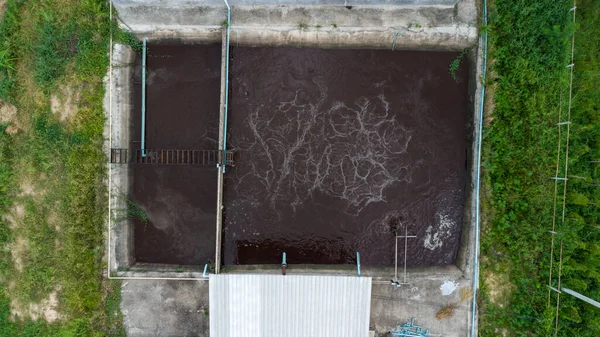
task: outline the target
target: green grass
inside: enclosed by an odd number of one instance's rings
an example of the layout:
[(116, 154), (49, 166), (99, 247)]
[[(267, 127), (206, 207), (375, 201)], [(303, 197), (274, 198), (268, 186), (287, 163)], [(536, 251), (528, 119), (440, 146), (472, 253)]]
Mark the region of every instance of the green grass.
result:
[(302, 21), (298, 23), (298, 29), (302, 31), (304, 31), (308, 29), (308, 24), (305, 22)]
[[(556, 295), (552, 295), (551, 307), (547, 306), (551, 238), (548, 232), (552, 227), (554, 183), (549, 177), (555, 176), (558, 111), (562, 107), (564, 121), (568, 105), (569, 71), (565, 66), (570, 63), (572, 31), (576, 31), (576, 44), (571, 136), (569, 151), (569, 176), (576, 175), (585, 179), (570, 178), (568, 188), (565, 226), (560, 225), (562, 192), (562, 184), (559, 184), (558, 230), (564, 239), (562, 285), (596, 299), (600, 298), (600, 230), (593, 227), (600, 221), (600, 188), (592, 184), (600, 184), (600, 165), (589, 163), (600, 158), (600, 95), (597, 89), (600, 85), (600, 19), (600, 5), (594, 0), (578, 1), (577, 25), (572, 25), (569, 11), (573, 2), (548, 0), (530, 1), (495, 0), (489, 9), (490, 69), (490, 77), (487, 84), (495, 89), (495, 108), (492, 114), (493, 121), (484, 131), (484, 190), (483, 211), (485, 218), (482, 234), (482, 291), (480, 321), (480, 336), (497, 336), (502, 330), (517, 336), (546, 336), (554, 334), (554, 310)], [(600, 311), (563, 293), (561, 299), (558, 336), (600, 336)], [(511, 284), (502, 286), (487, 284), (493, 274), (507, 274)], [(558, 240), (554, 252), (553, 276), (558, 275)], [(508, 305), (502, 305), (497, 294), (499, 288)], [(563, 127), (561, 155), (564, 158), (565, 131)], [(558, 176), (565, 176), (563, 158)], [(558, 285), (554, 276), (553, 286)]]
[(470, 48), (466, 49), (453, 60), (450, 64), (448, 68), (451, 77), (456, 81), (457, 81), (457, 77), (456, 73), (459, 68), (462, 61), (465, 55), (469, 52)]
[[(108, 41), (112, 29), (115, 41), (126, 42), (138, 50), (140, 45), (132, 35), (117, 29), (114, 22), (109, 22), (109, 8), (104, 0), (41, 0), (9, 1), (0, 28), (0, 98), (13, 103), (18, 108), (20, 132), (8, 136), (4, 131), (8, 125), (0, 125), (0, 215), (7, 213), (15, 217), (15, 207), (23, 207), (23, 216), (16, 221), (18, 227), (12, 231), (5, 219), (0, 216), (0, 246), (4, 247), (21, 237), (27, 240), (27, 246), (22, 255), (22, 270), (16, 267), (8, 250), (0, 249), (0, 336), (125, 336), (119, 307), (120, 283), (102, 279), (104, 240), (103, 233), (107, 211), (105, 157), (102, 151), (105, 117), (103, 109), (104, 86), (102, 80), (108, 68)], [(34, 322), (27, 318), (11, 320), (9, 302), (14, 299), (25, 305), (38, 302), (57, 289), (61, 319), (51, 325), (41, 320)], [(62, 122), (50, 111), (49, 96), (63, 86), (78, 88), (81, 93), (76, 114), (68, 122)], [(24, 193), (24, 184), (30, 184), (34, 192)]]
[(149, 223), (149, 219), (147, 214), (143, 208), (132, 200), (126, 195), (122, 194), (118, 194), (117, 198), (121, 199), (122, 203), (127, 206), (120, 209), (114, 209), (114, 214), (113, 223), (119, 223), (125, 220), (138, 220), (145, 224)]

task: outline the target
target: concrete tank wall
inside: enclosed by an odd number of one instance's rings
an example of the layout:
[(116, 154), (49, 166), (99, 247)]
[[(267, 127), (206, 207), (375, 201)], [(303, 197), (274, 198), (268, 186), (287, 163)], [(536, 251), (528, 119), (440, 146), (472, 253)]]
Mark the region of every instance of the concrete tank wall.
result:
[[(328, 48), (384, 48), (442, 50), (461, 50), (476, 43), (477, 37), (475, 0), (426, 0), (365, 1), (355, 2), (331, 1), (295, 1), (291, 4), (269, 4), (265, 1), (249, 0), (232, 0), (231, 27), (232, 34), (231, 43), (238, 45), (304, 46)], [(114, 4), (123, 25), (139, 36), (145, 36), (151, 39), (177, 39), (194, 42), (217, 42), (221, 40), (220, 31), (227, 19), (227, 11), (223, 2), (215, 0), (199, 1), (170, 0), (166, 1), (114, 0)]]

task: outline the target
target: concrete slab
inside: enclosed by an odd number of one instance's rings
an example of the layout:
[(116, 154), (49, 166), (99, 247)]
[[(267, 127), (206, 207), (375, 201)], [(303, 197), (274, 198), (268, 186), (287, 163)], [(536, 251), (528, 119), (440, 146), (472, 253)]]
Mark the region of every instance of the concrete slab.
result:
[[(105, 127), (105, 153), (109, 159), (111, 148), (127, 148), (130, 141), (130, 130), (133, 87), (131, 76), (133, 69), (135, 54), (130, 47), (116, 43), (113, 48), (112, 63), (112, 71), (105, 80), (106, 92), (104, 103), (109, 122)], [(122, 210), (127, 209), (126, 200), (131, 183), (129, 165), (117, 165), (107, 164), (109, 175), (110, 207), (108, 235), (109, 239), (107, 250), (110, 270), (115, 271), (129, 268), (134, 262), (133, 253), (133, 227), (130, 220), (122, 216)]]
[[(410, 322), (412, 318), (416, 318), (415, 324), (429, 330), (431, 336), (469, 336), (471, 311), (470, 304), (471, 281), (460, 276), (446, 275), (418, 279), (410, 279), (410, 285), (392, 286), (388, 284), (374, 284), (372, 288), (371, 309), (371, 325), (379, 335), (393, 330), (399, 325)], [(443, 308), (448, 306), (455, 306), (453, 310), (449, 312), (447, 317), (439, 319), (435, 316)]]
[(124, 324), (128, 337), (173, 336), (209, 336), (209, 292), (208, 281), (172, 281), (130, 280), (123, 283), (121, 294), (122, 295), (121, 308), (124, 318)]
[[(247, 5), (266, 5), (275, 3), (285, 5), (318, 5), (341, 6), (374, 5), (418, 6), (435, 5), (454, 5), (458, 0), (281, 0), (277, 1), (269, 0), (228, 0), (230, 6)], [(133, 4), (140, 4), (169, 3), (175, 5), (187, 5), (191, 4), (214, 5), (224, 5), (224, 0), (135, 0), (113, 0), (114, 3)]]
[[(351, 4), (335, 1), (298, 1), (287, 4), (275, 4), (264, 1), (232, 1), (231, 25), (232, 33), (231, 45), (308, 46), (326, 48), (391, 48), (393, 44), (398, 49), (461, 50), (475, 43), (477, 38), (475, 0), (439, 1), (398, 0), (394, 1), (368, 1)], [(212, 1), (145, 1), (115, 0), (114, 4), (117, 9), (123, 25), (139, 36), (146, 36), (151, 39), (178, 39), (195, 42), (216, 42), (220, 40), (220, 28), (227, 19), (227, 11), (223, 3)]]

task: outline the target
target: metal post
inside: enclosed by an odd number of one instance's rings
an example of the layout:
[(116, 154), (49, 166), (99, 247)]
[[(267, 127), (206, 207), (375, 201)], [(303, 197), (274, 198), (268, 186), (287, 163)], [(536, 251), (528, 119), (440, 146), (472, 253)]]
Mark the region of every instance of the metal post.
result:
[(287, 267), (286, 257), (286, 253), (284, 252), (283, 251), (282, 262), (282, 275), (286, 275)]
[[(407, 250), (408, 238), (416, 238), (415, 234), (410, 236), (407, 234), (407, 227), (409, 226), (405, 226), (405, 235), (403, 236), (397, 236), (396, 239), (396, 262), (397, 260), (397, 241), (398, 237), (403, 237), (405, 242), (404, 249), (405, 250), (404, 259), (403, 284), (407, 284), (406, 280), (407, 272)], [(397, 266), (396, 268), (396, 282), (397, 280)]]
[(360, 253), (358, 252), (356, 252), (357, 260), (357, 270), (359, 278), (361, 276), (360, 267)]
[(225, 173), (226, 169), (226, 162), (227, 132), (227, 125), (228, 103), (228, 77), (229, 53), (231, 17), (231, 9), (229, 4), (227, 0), (224, 1), (227, 7), (227, 22), (226, 45), (226, 68), (225, 81), (226, 79), (225, 94), (224, 112), (225, 116), (224, 121), (223, 155), (223, 159), (222, 172)]
[[(561, 239), (560, 245), (559, 266), (558, 281), (558, 285), (557, 289), (561, 289), (562, 264), (563, 243)], [(558, 328), (559, 315), (560, 297), (560, 292), (558, 292), (556, 305), (555, 324), (555, 332), (554, 336), (556, 337), (557, 336)]]
[(395, 49), (396, 39), (397, 41), (397, 36), (399, 32), (397, 30), (394, 35), (393, 44), (391, 49), (392, 51)]
[(142, 65), (142, 110), (141, 133), (141, 143), (142, 157), (146, 157), (145, 148), (145, 123), (146, 101), (146, 73), (147, 43), (147, 39), (145, 36), (143, 40)]
[(397, 269), (398, 251), (398, 236), (396, 232), (395, 238), (396, 242), (395, 243), (395, 268), (394, 277), (394, 281), (397, 281)]
[(561, 288), (564, 292), (573, 296), (588, 303), (597, 307), (600, 308), (600, 303), (592, 299), (578, 293), (565, 287)]
[(403, 283), (406, 283), (406, 276), (407, 252), (407, 247), (408, 239), (407, 230), (407, 226), (405, 226), (405, 242), (404, 249), (405, 247), (404, 262), (404, 272)]

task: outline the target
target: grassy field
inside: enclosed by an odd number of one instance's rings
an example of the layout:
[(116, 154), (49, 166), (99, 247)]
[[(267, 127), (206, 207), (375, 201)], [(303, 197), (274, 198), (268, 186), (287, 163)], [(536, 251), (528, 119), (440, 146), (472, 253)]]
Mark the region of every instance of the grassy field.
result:
[(104, 252), (104, 231), (107, 202), (105, 182), (106, 172), (105, 157), (102, 151), (105, 116), (103, 110), (104, 85), (101, 78), (107, 74), (109, 37), (112, 29), (122, 41), (127, 37), (109, 21), (109, 9), (106, 1), (90, 0), (15, 0), (7, 2), (0, 28), (0, 91), (2, 120), (0, 127), (0, 246), (4, 247), (0, 252), (0, 336), (124, 336), (119, 305), (120, 283), (106, 281), (102, 275)]
[[(489, 35), (490, 43), (487, 108), (483, 160), (484, 167), (482, 249), (482, 296), (480, 304), (480, 336), (554, 336), (556, 295), (552, 294), (548, 305), (551, 238), (553, 220), (555, 181), (548, 178), (556, 175), (559, 110), (562, 114), (561, 122), (567, 120), (569, 96), (569, 69), (565, 67), (571, 62), (571, 36), (574, 31), (576, 38), (569, 152), (568, 182), (564, 226), (562, 220), (563, 182), (558, 183), (556, 229), (560, 233), (555, 242), (552, 286), (557, 287), (560, 240), (564, 243), (561, 286), (572, 289), (596, 300), (600, 299), (600, 165), (593, 162), (600, 160), (600, 3), (594, 0), (577, 1), (577, 24), (572, 24), (571, 1), (540, 0), (534, 1), (496, 0), (489, 3)], [(558, 336), (600, 336), (600, 310), (564, 293), (560, 298)], [(559, 177), (565, 175), (566, 128), (562, 126)]]

